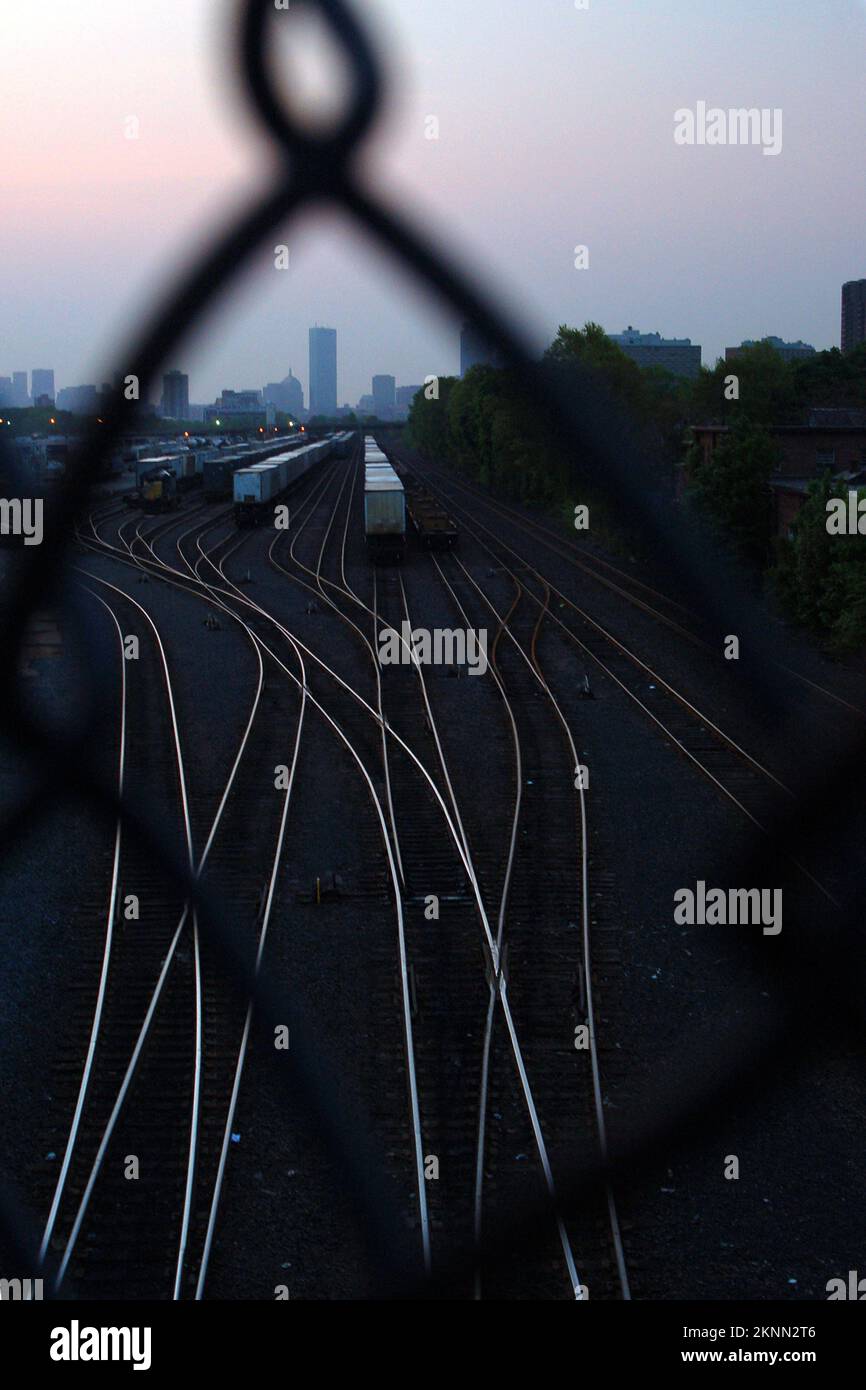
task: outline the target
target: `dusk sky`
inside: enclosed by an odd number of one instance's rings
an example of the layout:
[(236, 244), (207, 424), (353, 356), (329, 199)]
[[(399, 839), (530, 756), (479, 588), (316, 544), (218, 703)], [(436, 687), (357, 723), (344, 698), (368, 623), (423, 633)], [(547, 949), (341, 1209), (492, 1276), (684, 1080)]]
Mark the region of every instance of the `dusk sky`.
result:
[[(866, 137), (863, 85), (866, 3), (852, 0), (592, 0), (586, 12), (568, 0), (379, 0), (358, 7), (386, 37), (393, 98), (367, 164), (381, 196), (406, 203), (424, 227), (440, 233), (518, 312), (540, 346), (560, 324), (597, 320), (614, 333), (629, 325), (699, 342), (708, 365), (730, 344), (772, 333), (824, 347), (838, 345), (840, 283), (866, 276), (866, 188), (857, 152)], [(53, 365), (59, 386), (102, 381), (114, 363), (114, 350), (165, 278), (268, 174), (270, 150), (240, 101), (232, 53), (234, 5), (224, 0), (46, 0), (4, 14), (0, 108), (4, 136), (1, 373)], [(457, 369), (457, 325), (339, 217), (303, 221), (286, 236), (293, 260), (289, 272), (274, 270), (272, 245), (172, 364), (190, 372), (190, 399), (210, 402), (222, 387), (258, 387), (293, 370), (308, 389), (307, 330), (314, 321), (338, 328), (339, 400), (355, 403), (376, 371), (393, 373), (401, 385)], [(781, 108), (784, 146), (776, 159), (753, 147), (678, 147), (674, 141), (674, 112), (704, 101), (711, 106)], [(573, 266), (577, 244), (590, 248), (589, 270)], [(440, 122), (439, 140), (425, 139), (425, 120), (433, 114)], [(314, 84), (319, 65), (312, 50), (303, 87)], [(124, 138), (129, 116), (141, 123), (138, 140)], [(296, 22), (277, 14), (273, 32)]]

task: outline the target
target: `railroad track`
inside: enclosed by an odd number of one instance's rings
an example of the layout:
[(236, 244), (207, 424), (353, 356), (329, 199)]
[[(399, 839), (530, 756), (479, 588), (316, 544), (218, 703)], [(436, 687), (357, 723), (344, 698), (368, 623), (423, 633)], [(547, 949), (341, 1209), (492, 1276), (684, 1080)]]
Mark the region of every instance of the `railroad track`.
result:
[[(404, 1024), (403, 1058), (414, 1137), (407, 1152), (404, 1109), (400, 1126), (386, 1133), (396, 1159), (395, 1172), (415, 1171), (414, 1215), (425, 1260), (440, 1268), (471, 1249), (501, 1157), (488, 1108), (490, 1085), (497, 1105), (509, 1070), (518, 1080), (506, 1122), (519, 1110), (552, 1198), (555, 1194), (543, 1123), (525, 1061), (501, 966), (504, 920), (514, 858), (517, 868), (516, 910), (523, 918), (525, 895), (532, 895), (533, 855), (515, 856), (519, 794), (512, 822), (492, 853), (483, 826), (468, 834), (448, 767), (444, 741), (419, 666), (389, 668), (383, 681), (373, 646), (361, 622), (374, 637), (383, 620), (397, 627), (410, 613), (402, 580), (388, 575), (368, 603), (347, 580), (347, 552), (360, 541), (355, 475), (331, 471), (312, 488), (296, 517), (291, 542), (278, 534), (269, 545), (269, 558), (349, 623), (370, 654), (374, 693), (372, 702), (251, 598), (227, 572), (256, 534), (233, 536), (229, 529), (209, 550), (202, 541), (222, 524), (218, 513), (196, 521), (175, 543), (179, 566), (162, 559), (157, 548), (186, 520), (176, 514), (145, 531), (143, 522), (119, 530), (127, 561), (188, 589), (246, 628), (261, 650), (283, 665), (270, 643), (276, 634), (309, 669), (300, 681), (285, 668), (356, 760), (378, 813), (378, 854), (384, 848), (391, 875), (384, 885), (398, 916), (400, 997)], [(572, 1297), (583, 1297), (586, 1276), (579, 1273), (568, 1232), (559, 1224), (559, 1249), (546, 1252), (539, 1271), (517, 1271), (515, 1289), (531, 1287), (542, 1296), (563, 1283), (563, 1256)], [(431, 873), (447, 887), (435, 896), (452, 904), (459, 928), (433, 933), (423, 912)], [(448, 1074), (455, 1068), (472, 1079), (458, 1100)], [(546, 709), (552, 699), (537, 668), (530, 677)], [(549, 1050), (536, 1038), (538, 1073), (549, 1070)], [(438, 1147), (445, 1152), (438, 1179), (425, 1172)], [(193, 1246), (201, 1240), (201, 1224), (192, 1213), (187, 1224)], [(296, 551), (303, 533), (314, 552), (308, 565)], [(550, 1087), (542, 1104), (553, 1126), (554, 1096)], [(288, 546), (291, 571), (275, 557), (276, 549)], [(511, 709), (503, 681), (497, 680), (502, 709)], [(593, 1117), (587, 1112), (580, 1134), (592, 1133)], [(453, 982), (454, 996), (443, 991), (443, 973)], [(561, 746), (557, 755), (560, 769), (570, 762)], [(217, 1164), (217, 1184), (222, 1182), (225, 1152)], [(214, 1168), (198, 1150), (199, 1170)], [(567, 872), (573, 905), (574, 870)], [(480, 1076), (487, 1066), (491, 1074), (483, 1087)], [(343, 668), (358, 675), (355, 661)], [(601, 1271), (592, 1278), (603, 1289)], [(498, 911), (497, 934), (490, 929)], [(492, 1025), (501, 1017), (498, 1037)]]
[[(489, 992), (491, 978), (495, 1001), (504, 1008), (513, 1059), (516, 1064), (542, 1170), (553, 1194), (553, 1180), (543, 1135), (506, 994), (504, 983), (498, 969), (498, 948), (493, 941), (479, 886), (479, 877), (460, 817), (460, 811), (455, 798), (443, 751), (443, 746), (426, 692), (420, 666), (402, 667), (389, 668), (384, 686), (386, 691), (385, 707), (387, 715), (388, 690), (396, 701), (396, 711), (386, 719), (392, 735), (398, 727), (398, 717), (406, 722), (407, 732), (414, 718), (416, 724), (420, 716), (428, 733), (433, 737), (444, 783), (439, 799), (441, 807), (446, 801), (450, 802), (453, 814), (452, 835), (459, 850), (462, 846), (464, 873), (470, 880), (475, 901), (475, 914), (481, 916), (489, 950), (487, 979)], [(377, 632), (382, 623), (398, 629), (404, 618), (409, 619), (405, 593), (397, 578), (386, 579), (383, 597), (384, 611), (377, 611), (379, 604), (378, 594), (374, 594), (371, 605), (364, 603), (346, 581), (346, 539), (350, 510), (348, 506), (343, 531), (343, 542), (338, 570), (342, 580), (326, 580), (329, 600), (336, 606), (333, 596), (341, 591), (354, 608), (363, 608), (374, 623), (373, 632)], [(420, 872), (430, 878), (431, 842), (431, 835), (424, 826), (423, 833), (414, 832), (406, 854), (405, 875), (407, 886), (412, 885), (416, 861)], [(560, 1223), (560, 1241), (574, 1297), (582, 1297), (585, 1289), (578, 1276), (568, 1235)], [(479, 1150), (483, 1154), (483, 1136), (487, 1118), (485, 1096), (479, 1115), (476, 1111), (475, 1169), (477, 1178), (479, 1164)], [(315, 573), (310, 566), (303, 566), (307, 574), (314, 578), (320, 593), (326, 596), (322, 580), (322, 558), (325, 543), (323, 539), (319, 552)], [(395, 758), (390, 759), (392, 785), (395, 803), (404, 799), (402, 776), (395, 771)], [(473, 1231), (477, 1234), (480, 1181), (473, 1184)], [(407, 790), (405, 796), (413, 803), (413, 814), (418, 815), (418, 793)], [(468, 1147), (459, 1132), (453, 1143), (456, 1151), (461, 1152)], [(391, 677), (395, 673), (402, 677), (415, 675), (418, 683), (404, 679), (393, 682)], [(325, 531), (325, 540), (333, 528), (334, 518), (333, 513)], [(422, 935), (420, 943), (429, 944), (429, 921), (426, 937)], [(374, 662), (373, 643), (365, 642)], [(359, 632), (354, 620), (343, 613), (347, 621)], [(397, 603), (397, 587), (399, 583), (401, 603)], [(360, 535), (360, 528), (356, 526), (351, 534)], [(482, 1045), (480, 1059), (482, 1066), (485, 1050)], [(419, 684), (423, 699), (423, 706), (418, 696)], [(418, 746), (416, 733), (413, 746)], [(466, 990), (465, 977), (461, 987)], [(483, 1017), (490, 1011), (485, 1007)], [(414, 698), (410, 692), (415, 686)]]
[[(190, 1124), (191, 1058), (181, 1039), (194, 1022), (196, 983), (191, 956), (182, 957), (166, 997), (167, 1009), (159, 1011), (159, 1047), (136, 1072), (124, 1075), (166, 956), (176, 952), (187, 916), (182, 896), (138, 843), (118, 826), (108, 905), (102, 912), (105, 932), (97, 995), (83, 1072), (68, 1069), (59, 1091), (69, 1099), (76, 1081), (75, 1102), (67, 1139), (56, 1147), (63, 1155), (43, 1238), (43, 1254), (51, 1246), (60, 1259), (59, 1286), (71, 1265), (78, 1287), (92, 1296), (150, 1297), (168, 1273), (178, 1189), (161, 1175), (183, 1173), (183, 1154)], [(191, 854), (191, 832), (181, 746), (175, 718), (160, 709), (161, 695), (170, 696), (170, 680), (158, 632), (141, 606), (115, 589), (106, 606), (115, 624), (119, 648), (133, 625), (142, 647), (138, 663), (124, 661), (120, 741), (122, 782), (162, 808), (163, 823)], [(135, 1121), (117, 1133), (113, 1104), (121, 1077), (129, 1089), (135, 1075), (140, 1099)], [(123, 909), (130, 894), (137, 899), (138, 916), (129, 918)], [(86, 1242), (79, 1240), (86, 1219)]]
[[(527, 533), (549, 552), (675, 633), (685, 641), (715, 658), (719, 658), (720, 642), (711, 643), (701, 631), (697, 615), (686, 605), (646, 583), (633, 574), (568, 540), (560, 533), (536, 519), (492, 497), (482, 489), (407, 456), (403, 463), (431, 483), (435, 480), (435, 489), (450, 502), (456, 493), (471, 499), (475, 506), (506, 525), (516, 545)], [(866, 718), (866, 710), (798, 670), (783, 664), (780, 669), (795, 682), (803, 693), (818, 696), (826, 707), (827, 701), (859, 723)], [(818, 706), (804, 702), (799, 708), (812, 717), (818, 716)], [(827, 717), (825, 707), (819, 717)]]
[[(636, 705), (666, 739), (744, 815), (762, 834), (793, 808), (795, 796), (788, 786), (669, 682), (545, 576), (522, 555), (484, 524), (473, 520), (461, 505), (449, 499), (449, 503), (462, 517), (464, 530), (499, 571), (517, 580), (535, 605), (546, 610), (551, 623), (585, 658), (584, 675), (589, 683), (591, 671), (600, 671)], [(795, 868), (826, 901), (834, 902), (832, 887), (819, 881), (806, 864), (791, 860)]]
[[(134, 858), (125, 855), (122, 874), (130, 873), (156, 923), (142, 910), (143, 942), (121, 943), (114, 923), (121, 879), (118, 849), (99, 995), (61, 1175), (51, 1205), (42, 1249), (62, 1245), (58, 1285), (74, 1267), (78, 1286), (90, 1296), (182, 1297), (202, 1289), (250, 1023), (249, 1007), (230, 992), (208, 941), (200, 938), (195, 913), (178, 896), (167, 901), (149, 890), (148, 858), (138, 878)], [(285, 688), (266, 679), (262, 658), (253, 706), (200, 858), (194, 861), (192, 829), (171, 680), (158, 631), (139, 603), (95, 574), (92, 582), (126, 600), (147, 620), (158, 647), (172, 719), (164, 722), (145, 709), (154, 728), (172, 730), (190, 863), (212, 888), (234, 901), (240, 920), (249, 919), (249, 959), (261, 960), (284, 840), (294, 775), (280, 796), (273, 789), (274, 759), (287, 754)], [(125, 680), (123, 729), (141, 733), (141, 709), (130, 722)], [(272, 823), (268, 830), (250, 817), (250, 806), (267, 809)], [(294, 750), (288, 749), (293, 774), (302, 724), (298, 714)], [(150, 741), (145, 741), (150, 774), (160, 771)], [(74, 1214), (67, 1235), (61, 1213), (71, 1202)], [(128, 1160), (136, 1158), (141, 1176), (129, 1179)], [(119, 1175), (116, 1159), (123, 1150), (128, 1161)], [(163, 810), (170, 802), (159, 792), (154, 800)], [(135, 563), (134, 541), (126, 543), (130, 563)], [(248, 845), (251, 824), (263, 832)], [(153, 673), (154, 663), (145, 661), (140, 669)], [(274, 794), (262, 796), (263, 782)], [(140, 1190), (122, 1183), (141, 1182)]]

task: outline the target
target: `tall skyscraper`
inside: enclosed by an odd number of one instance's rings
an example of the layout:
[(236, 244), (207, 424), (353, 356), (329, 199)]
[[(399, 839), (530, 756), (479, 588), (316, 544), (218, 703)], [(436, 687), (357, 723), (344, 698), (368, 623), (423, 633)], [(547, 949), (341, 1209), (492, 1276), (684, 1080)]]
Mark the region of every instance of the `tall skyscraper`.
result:
[(335, 329), (316, 326), (309, 329), (309, 352), (310, 364), (309, 379), (310, 415), (336, 416), (337, 406), (337, 334)]
[(25, 407), (30, 404), (30, 396), (28, 388), (28, 374), (25, 370), (12, 373), (12, 381), (13, 403), (16, 406)]
[(31, 390), (33, 402), (36, 403), (41, 396), (49, 397), (53, 404), (55, 397), (54, 369), (33, 369), (31, 373)]
[(189, 376), (177, 370), (171, 370), (163, 376), (162, 411), (164, 416), (171, 419), (184, 420), (189, 418)]
[(850, 352), (860, 343), (866, 340), (866, 280), (846, 282), (842, 288), (841, 331), (841, 348), (844, 353)]
[(372, 379), (372, 391), (375, 412), (381, 419), (388, 419), (393, 413), (395, 405), (396, 382), (394, 377), (390, 375), (375, 375)]

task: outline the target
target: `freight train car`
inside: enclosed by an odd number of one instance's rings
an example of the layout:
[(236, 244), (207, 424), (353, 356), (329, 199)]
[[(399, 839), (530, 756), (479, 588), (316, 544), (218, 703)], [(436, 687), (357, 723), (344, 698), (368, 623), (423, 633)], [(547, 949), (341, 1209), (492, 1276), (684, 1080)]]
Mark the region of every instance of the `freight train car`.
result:
[(140, 457), (136, 463), (136, 472), (140, 483), (146, 474), (158, 469), (171, 472), (174, 476), (177, 484), (176, 491), (183, 492), (196, 485), (198, 481), (196, 466), (196, 453), (186, 450), (178, 452)]
[(234, 518), (239, 526), (259, 525), (273, 517), (273, 508), (291, 486), (313, 467), (331, 454), (334, 446), (331, 438), (290, 451), (286, 451), (266, 461), (239, 468), (234, 475), (233, 484)]
[(248, 463), (248, 457), (228, 450), (221, 450), (204, 459), (203, 472), (203, 482), (204, 498), (206, 502), (215, 502), (229, 499), (232, 494), (232, 478), (235, 471)]
[(409, 473), (404, 478), (407, 500), (407, 509), (412, 526), (422, 544), (430, 550), (444, 550), (453, 548), (459, 538), (457, 525), (438, 499), (433, 496)]
[(228, 500), (233, 496), (233, 475), (239, 468), (247, 468), (265, 461), (279, 452), (285, 453), (294, 442), (285, 440), (278, 444), (260, 445), (241, 445), (214, 451), (205, 458), (203, 468), (204, 501), (212, 502)]
[(403, 484), (374, 440), (369, 435), (365, 440), (365, 534), (368, 553), (375, 564), (404, 560), (406, 545), (406, 508)]
[[(407, 515), (412, 528), (422, 545), (431, 550), (444, 550), (453, 548), (457, 542), (459, 534), (456, 522), (446, 510), (441, 501), (427, 490), (409, 468), (398, 460), (392, 465), (405, 490)], [(376, 460), (387, 459), (383, 451), (376, 446)]]

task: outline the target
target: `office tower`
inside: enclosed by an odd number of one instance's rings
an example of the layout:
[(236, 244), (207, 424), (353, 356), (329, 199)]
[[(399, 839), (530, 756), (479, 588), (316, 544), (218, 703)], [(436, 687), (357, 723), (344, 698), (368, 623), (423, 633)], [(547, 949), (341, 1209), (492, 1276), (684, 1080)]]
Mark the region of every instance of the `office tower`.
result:
[(30, 403), (30, 396), (28, 388), (28, 375), (26, 371), (21, 371), (12, 373), (12, 383), (13, 405), (21, 407), (27, 407)]
[(177, 370), (171, 370), (163, 376), (162, 413), (166, 418), (184, 420), (189, 418), (189, 376)]
[(311, 416), (335, 417), (337, 408), (337, 334), (335, 329), (316, 326), (309, 329), (309, 356), (310, 362), (309, 383), (309, 411)]
[(36, 403), (40, 397), (48, 397), (53, 404), (55, 397), (54, 369), (33, 369), (31, 373), (31, 390), (33, 402)]
[(372, 379), (372, 391), (375, 413), (382, 419), (390, 418), (393, 413), (395, 404), (396, 384), (395, 377), (388, 375), (375, 375)]
[(701, 363), (701, 346), (692, 344), (690, 339), (667, 339), (656, 333), (643, 334), (630, 326), (623, 333), (607, 335), (614, 343), (641, 368), (659, 367), (675, 375), (695, 380), (700, 375)]
[(848, 353), (866, 339), (866, 280), (846, 282), (842, 288), (841, 333), (841, 346), (843, 353)]

